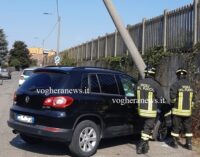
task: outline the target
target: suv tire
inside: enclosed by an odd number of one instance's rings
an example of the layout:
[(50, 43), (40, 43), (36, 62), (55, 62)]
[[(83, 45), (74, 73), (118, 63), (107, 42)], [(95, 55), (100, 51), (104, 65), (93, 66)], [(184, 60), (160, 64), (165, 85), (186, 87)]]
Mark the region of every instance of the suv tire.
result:
[(29, 136), (24, 134), (20, 134), (21, 139), (23, 139), (26, 143), (31, 144), (37, 144), (41, 142), (41, 140), (37, 138)]
[(99, 144), (100, 138), (100, 130), (98, 126), (92, 121), (88, 120), (83, 120), (85, 121), (80, 122), (76, 127), (74, 131), (71, 143), (69, 144), (69, 148), (71, 152), (72, 153), (76, 156), (81, 157), (88, 157), (96, 153), (97, 148)]

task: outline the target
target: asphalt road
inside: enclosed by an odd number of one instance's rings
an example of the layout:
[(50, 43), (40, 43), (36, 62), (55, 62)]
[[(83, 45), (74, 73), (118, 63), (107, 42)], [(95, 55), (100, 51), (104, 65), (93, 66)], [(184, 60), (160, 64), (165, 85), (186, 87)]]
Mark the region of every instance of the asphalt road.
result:
[[(71, 156), (71, 155), (68, 149), (65, 145), (61, 143), (47, 142), (42, 142), (38, 145), (30, 145), (25, 143), (18, 135), (14, 135), (11, 129), (7, 125), (7, 121), (9, 117), (9, 109), (12, 104), (12, 99), (14, 91), (17, 89), (18, 85), (19, 73), (15, 71), (12, 75), (12, 80), (5, 80), (3, 84), (4, 85), (0, 85), (0, 157), (67, 157)], [(136, 148), (135, 142), (136, 144), (137, 138), (135, 137), (124, 137), (120, 138), (102, 140), (98, 150), (94, 157), (153, 157), (200, 157), (200, 155), (195, 151), (189, 151), (185, 149), (180, 146), (177, 150), (170, 147), (163, 142), (159, 142), (151, 141), (150, 144), (150, 150), (148, 154), (142, 155), (137, 155), (135, 150)], [(199, 147), (194, 149), (200, 149)]]

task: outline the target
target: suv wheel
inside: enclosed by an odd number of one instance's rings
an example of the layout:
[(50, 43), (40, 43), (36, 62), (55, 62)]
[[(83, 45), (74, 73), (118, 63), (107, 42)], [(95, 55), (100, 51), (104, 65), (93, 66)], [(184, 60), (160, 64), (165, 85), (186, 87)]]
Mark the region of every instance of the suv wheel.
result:
[(96, 151), (99, 144), (100, 138), (100, 131), (97, 125), (93, 122), (89, 120), (85, 120), (85, 121), (80, 122), (76, 127), (73, 134), (72, 140), (69, 146), (70, 151), (75, 155), (81, 157), (88, 157), (94, 154)]
[(26, 143), (31, 144), (37, 144), (41, 142), (41, 140), (37, 138), (28, 136), (24, 134), (20, 134), (20, 136)]

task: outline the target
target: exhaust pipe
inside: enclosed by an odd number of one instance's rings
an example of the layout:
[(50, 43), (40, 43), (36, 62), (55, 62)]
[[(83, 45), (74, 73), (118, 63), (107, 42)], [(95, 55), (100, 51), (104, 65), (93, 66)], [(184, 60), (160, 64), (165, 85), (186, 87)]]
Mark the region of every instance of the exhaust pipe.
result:
[(12, 130), (13, 135), (14, 134), (18, 134), (19, 133), (15, 130)]

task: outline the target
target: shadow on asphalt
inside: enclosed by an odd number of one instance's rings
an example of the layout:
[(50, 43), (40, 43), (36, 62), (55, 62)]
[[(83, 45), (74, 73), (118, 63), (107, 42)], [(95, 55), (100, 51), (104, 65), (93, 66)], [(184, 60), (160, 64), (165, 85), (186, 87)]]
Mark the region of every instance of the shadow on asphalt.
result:
[(41, 140), (41, 143), (33, 145), (29, 144), (28, 144), (21, 139), (19, 135), (18, 135), (10, 141), (10, 144), (15, 147), (22, 150), (31, 152), (41, 154), (49, 155), (60, 156), (67, 155), (72, 156), (68, 148), (65, 144), (57, 142), (49, 141), (45, 141)]
[[(42, 141), (41, 139), (41, 143), (36, 145), (31, 145), (26, 143), (21, 139), (19, 135), (18, 135), (10, 141), (10, 143), (12, 146), (22, 150), (40, 154), (43, 154), (51, 156), (60, 156), (67, 155), (72, 156), (66, 144), (62, 143), (55, 142), (51, 141)], [(139, 139), (139, 136), (127, 136), (123, 137), (120, 137), (108, 139), (102, 139), (98, 148), (99, 149), (111, 148), (115, 146), (118, 146), (126, 144), (134, 144), (134, 146)]]
[(140, 136), (135, 135), (133, 136), (127, 136), (114, 138), (106, 139), (101, 140), (100, 144), (98, 148), (98, 149), (102, 149), (116, 146), (127, 144), (132, 144), (136, 145), (140, 138)]

